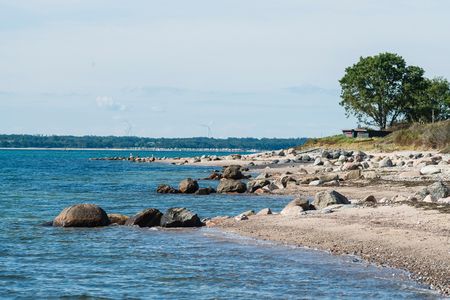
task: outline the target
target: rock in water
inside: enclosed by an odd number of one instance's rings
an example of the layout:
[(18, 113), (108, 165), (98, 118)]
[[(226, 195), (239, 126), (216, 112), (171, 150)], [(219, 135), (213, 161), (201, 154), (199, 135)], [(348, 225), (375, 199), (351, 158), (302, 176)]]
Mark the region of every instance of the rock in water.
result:
[(157, 193), (172, 194), (178, 193), (179, 191), (172, 187), (168, 185), (159, 185), (157, 189)]
[(66, 208), (55, 218), (53, 222), (53, 226), (66, 227), (89, 227), (106, 226), (110, 224), (110, 220), (108, 216), (104, 210), (98, 206), (93, 204), (78, 204)]
[(198, 182), (190, 178), (188, 178), (180, 182), (179, 187), (179, 191), (182, 193), (191, 194), (196, 192), (199, 188)]
[(344, 196), (336, 191), (332, 190), (333, 191), (326, 191), (318, 192), (315, 196), (315, 198), (312, 204), (316, 209), (321, 209), (334, 204), (350, 204), (349, 200)]
[(129, 218), (128, 216), (119, 214), (108, 214), (108, 216), (110, 220), (111, 224), (113, 224), (124, 225), (125, 223)]
[(232, 166), (225, 167), (223, 171), (223, 178), (230, 179), (243, 179), (244, 177), (244, 176), (241, 171), (241, 166), (237, 165), (230, 165)]
[(219, 193), (242, 193), (246, 192), (247, 188), (245, 184), (242, 182), (238, 180), (226, 179), (222, 179), (219, 184), (217, 191)]
[(162, 213), (157, 209), (153, 208), (149, 208), (140, 212), (126, 221), (124, 225), (128, 226), (132, 226), (136, 225), (140, 227), (152, 227), (159, 226), (161, 221)]
[(208, 195), (212, 193), (216, 193), (216, 190), (215, 189), (211, 187), (206, 187), (208, 188), (200, 188), (194, 193), (197, 195)]
[(185, 208), (169, 208), (165, 213), (161, 219), (160, 225), (163, 227), (200, 227), (204, 225), (201, 221), (198, 216)]

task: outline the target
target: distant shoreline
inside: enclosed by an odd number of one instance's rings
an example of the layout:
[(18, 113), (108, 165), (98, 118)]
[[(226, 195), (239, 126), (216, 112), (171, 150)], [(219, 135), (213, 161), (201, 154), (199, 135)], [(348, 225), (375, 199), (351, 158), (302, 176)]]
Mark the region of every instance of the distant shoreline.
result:
[(251, 149), (249, 150), (243, 149), (230, 149), (224, 148), (226, 149), (218, 148), (220, 149), (200, 148), (54, 148), (32, 147), (19, 148), (11, 147), (0, 147), (0, 150), (23, 150), (56, 151), (156, 151), (179, 152), (183, 152), (187, 151), (194, 152), (231, 152), (229, 153), (238, 152), (248, 152), (252, 153), (263, 152), (266, 150)]

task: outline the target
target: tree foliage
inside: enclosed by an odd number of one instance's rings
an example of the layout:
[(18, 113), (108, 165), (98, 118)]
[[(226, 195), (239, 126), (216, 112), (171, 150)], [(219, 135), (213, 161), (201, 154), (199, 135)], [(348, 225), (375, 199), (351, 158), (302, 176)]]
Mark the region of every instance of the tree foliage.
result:
[(302, 144), (307, 140), (304, 138), (288, 138), (284, 139), (272, 138), (235, 138), (219, 139), (202, 137), (184, 138), (150, 138), (126, 136), (122, 137), (110, 136), (57, 136), (53, 135), (49, 136), (41, 135), (0, 135), (0, 147), (7, 148), (29, 148), (33, 147), (38, 148), (168, 148), (172, 149), (177, 148), (204, 149), (238, 149), (249, 150), (253, 149), (262, 150), (273, 150), (287, 148), (297, 146)]
[(347, 115), (354, 115), (362, 123), (384, 129), (400, 121), (420, 121), (424, 122), (449, 119), (449, 101), (450, 87), (446, 79), (438, 78), (430, 80), (424, 77), (424, 70), (417, 66), (408, 66), (401, 56), (391, 53), (382, 53), (375, 56), (363, 57), (354, 65), (346, 68), (344, 77), (339, 81), (342, 87), (340, 104), (345, 108)]

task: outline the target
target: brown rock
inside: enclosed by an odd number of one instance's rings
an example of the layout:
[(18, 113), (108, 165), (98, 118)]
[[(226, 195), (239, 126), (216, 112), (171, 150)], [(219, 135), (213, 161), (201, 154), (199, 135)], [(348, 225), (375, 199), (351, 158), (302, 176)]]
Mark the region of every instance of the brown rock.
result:
[(53, 222), (53, 226), (66, 227), (89, 227), (106, 226), (110, 224), (110, 220), (108, 216), (104, 210), (98, 206), (93, 204), (78, 204), (66, 208), (55, 218)]
[(129, 218), (128, 216), (120, 214), (108, 214), (109, 220), (110, 218), (111, 224), (113, 224), (124, 225), (125, 223)]
[(172, 194), (179, 193), (179, 191), (172, 187), (168, 185), (161, 185), (156, 189), (157, 193)]
[(128, 226), (132, 226), (136, 225), (140, 227), (150, 227), (159, 226), (162, 215), (162, 213), (157, 209), (153, 208), (149, 208), (140, 212), (126, 221), (124, 225)]
[(190, 178), (188, 178), (180, 182), (179, 187), (179, 191), (182, 193), (191, 194), (196, 192), (199, 188), (197, 181)]

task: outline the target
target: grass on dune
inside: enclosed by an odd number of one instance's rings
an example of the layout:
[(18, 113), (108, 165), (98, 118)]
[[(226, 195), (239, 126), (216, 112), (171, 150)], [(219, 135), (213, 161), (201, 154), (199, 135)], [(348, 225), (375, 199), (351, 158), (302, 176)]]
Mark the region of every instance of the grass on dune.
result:
[(359, 150), (377, 150), (386, 152), (400, 150), (439, 150), (443, 153), (450, 153), (450, 120), (443, 121), (429, 124), (414, 123), (401, 129), (396, 129), (389, 135), (383, 138), (349, 138), (343, 135), (344, 134), (320, 138), (309, 139), (305, 144), (297, 148), (303, 150), (313, 148), (335, 148)]

